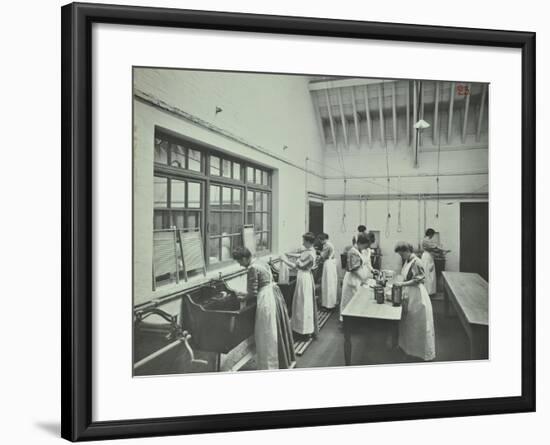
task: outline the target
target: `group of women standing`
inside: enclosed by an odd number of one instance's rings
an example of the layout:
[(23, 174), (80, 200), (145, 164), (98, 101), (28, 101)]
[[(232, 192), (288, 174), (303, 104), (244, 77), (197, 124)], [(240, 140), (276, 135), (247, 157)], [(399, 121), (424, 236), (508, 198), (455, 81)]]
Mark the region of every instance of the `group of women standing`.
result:
[[(435, 267), (429, 269), (430, 275), (426, 276), (424, 262), (414, 254), (413, 246), (409, 243), (403, 242), (398, 242), (394, 250), (402, 259), (401, 280), (394, 282), (393, 286), (401, 287), (404, 307), (399, 330), (399, 347), (408, 355), (428, 361), (435, 359), (435, 336), (432, 304), (429, 296), (429, 292), (424, 284), (428, 277), (429, 289), (435, 293)], [(371, 254), (370, 247), (375, 241), (374, 235), (363, 226), (358, 226), (359, 233), (354, 244), (348, 252), (346, 272), (343, 282), (340, 309), (341, 313), (360, 287), (367, 284), (368, 280), (373, 277), (375, 270), (372, 266), (370, 258)], [(432, 237), (434, 232), (430, 228)]]
[[(255, 261), (247, 248), (242, 247), (233, 251), (233, 258), (247, 269), (247, 290), (236, 294), (242, 299), (257, 298), (255, 333), (258, 369), (280, 369), (289, 368), (295, 360), (293, 333), (305, 336), (317, 336), (319, 329), (315, 296), (315, 284), (311, 270), (316, 266), (317, 256), (314, 246), (316, 239), (312, 233), (305, 233), (303, 237), (303, 250), (297, 254), (282, 255), (281, 261), (290, 268), (298, 271), (292, 306), (292, 315), (290, 319), (282, 293), (274, 281), (269, 264)], [(394, 250), (402, 258), (401, 280), (392, 285), (402, 287), (404, 309), (399, 331), (399, 345), (406, 354), (426, 360), (433, 360), (435, 356), (435, 337), (432, 307), (429, 295), (435, 283), (435, 269), (430, 267), (429, 259), (423, 255), (423, 260), (417, 257), (411, 244), (399, 241)], [(339, 307), (340, 314), (356, 293), (360, 286), (365, 285), (375, 272), (371, 262), (371, 246), (375, 241), (374, 235), (361, 225), (355, 242), (348, 252), (346, 270), (343, 282)], [(322, 266), (321, 305), (329, 310), (338, 306), (338, 279), (334, 247), (325, 233), (318, 238), (322, 245), (320, 260)], [(440, 247), (430, 244), (429, 238), (425, 243), (425, 253)]]
[[(314, 247), (315, 237), (313, 233), (305, 233), (303, 237), (303, 249), (299, 254), (289, 255), (295, 258), (293, 262), (284, 254), (280, 260), (289, 268), (297, 270), (297, 278), (292, 307), (292, 317), (289, 317), (284, 299), (278, 286), (274, 281), (269, 265), (252, 259), (250, 251), (244, 247), (236, 249), (233, 253), (233, 258), (238, 261), (241, 266), (247, 268), (247, 290), (237, 292), (238, 297), (243, 299), (256, 298), (257, 304), (255, 326), (255, 336), (257, 363), (257, 369), (282, 369), (289, 368), (295, 360), (295, 353), (293, 343), (293, 333), (305, 336), (316, 336), (319, 331), (315, 294), (315, 286), (312, 270), (316, 264), (317, 255)], [(329, 271), (331, 263), (334, 259), (334, 249), (328, 242), (328, 235), (323, 242), (326, 247), (325, 253), (327, 266), (326, 281), (335, 294), (331, 297), (327, 297), (335, 306), (336, 298), (336, 266), (334, 262), (334, 271)]]

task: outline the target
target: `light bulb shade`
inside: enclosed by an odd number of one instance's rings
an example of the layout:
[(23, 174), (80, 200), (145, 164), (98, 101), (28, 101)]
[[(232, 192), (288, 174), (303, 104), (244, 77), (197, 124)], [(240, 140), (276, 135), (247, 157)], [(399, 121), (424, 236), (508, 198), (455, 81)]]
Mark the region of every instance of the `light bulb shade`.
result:
[(425, 129), (430, 127), (430, 124), (422, 119), (420, 120), (414, 124), (414, 128), (421, 130)]

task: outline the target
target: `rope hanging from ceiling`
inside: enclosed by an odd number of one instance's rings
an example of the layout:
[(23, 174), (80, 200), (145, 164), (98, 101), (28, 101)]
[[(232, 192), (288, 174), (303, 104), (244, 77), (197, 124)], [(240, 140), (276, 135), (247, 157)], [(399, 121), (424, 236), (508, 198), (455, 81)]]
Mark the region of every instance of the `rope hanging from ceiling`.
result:
[(348, 230), (346, 230), (346, 225), (347, 197), (347, 179), (344, 179), (344, 194), (342, 215), (341, 228), (341, 232), (344, 233)]
[[(398, 207), (397, 227), (397, 231), (399, 234), (402, 230), (401, 214), (402, 208), (402, 197), (400, 192), (399, 196)], [(399, 187), (401, 190), (401, 177), (399, 177), (398, 180)]]
[[(390, 207), (390, 179), (389, 160), (389, 156), (387, 143), (387, 139), (385, 136), (385, 131), (384, 134), (384, 141), (386, 161), (387, 188), (386, 210), (387, 210), (386, 224), (385, 233), (386, 238), (389, 238), (390, 234), (390, 222), (391, 218)], [(380, 102), (382, 105), (382, 114), (383, 112), (383, 107), (385, 100), (385, 80), (382, 83), (382, 101)]]
[[(440, 171), (440, 166), (441, 144), (441, 119), (439, 119), (438, 126), (438, 144), (437, 165), (436, 188), (436, 194), (437, 198), (436, 203), (436, 212), (435, 216), (437, 220), (439, 218), (440, 202), (440, 177), (439, 179)], [(435, 100), (439, 101), (439, 96)], [(452, 95), (452, 90), (451, 93)]]

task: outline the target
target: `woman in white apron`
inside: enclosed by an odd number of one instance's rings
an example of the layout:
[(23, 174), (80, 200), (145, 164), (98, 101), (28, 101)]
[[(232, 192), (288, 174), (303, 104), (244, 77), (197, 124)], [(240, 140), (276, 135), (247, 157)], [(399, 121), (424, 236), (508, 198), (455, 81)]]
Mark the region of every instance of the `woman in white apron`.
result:
[(333, 244), (329, 241), (329, 237), (326, 233), (322, 233), (319, 237), (323, 245), (323, 248), (321, 253), (321, 257), (323, 261), (322, 282), (322, 291), (321, 302), (322, 306), (328, 309), (333, 309), (337, 303), (337, 286), (338, 282), (337, 271), (335, 256), (335, 250)]
[(343, 280), (342, 293), (340, 305), (340, 321), (343, 321), (342, 312), (346, 306), (356, 293), (360, 286), (368, 280), (372, 276), (368, 269), (369, 260), (363, 252), (370, 246), (370, 237), (366, 234), (362, 234), (357, 237), (356, 244), (348, 252), (346, 273)]
[(435, 359), (435, 336), (432, 305), (427, 291), (423, 283), (425, 278), (422, 261), (414, 254), (412, 245), (405, 242), (399, 242), (394, 249), (401, 257), (404, 263), (401, 272), (403, 281), (394, 283), (394, 286), (402, 286), (404, 311), (399, 327), (399, 345), (406, 354), (428, 361)]
[(311, 270), (315, 264), (316, 254), (314, 247), (315, 235), (309, 232), (303, 235), (303, 245), (304, 249), (294, 264), (284, 256), (280, 259), (291, 268), (298, 270), (292, 306), (291, 326), (293, 331), (301, 335), (309, 335), (316, 336), (319, 330), (318, 326), (317, 311), (315, 299), (315, 288), (313, 276)]
[(257, 366), (258, 370), (271, 369), (288, 369), (295, 361), (294, 345), (290, 323), (284, 299), (278, 286), (274, 283), (272, 274), (269, 265), (260, 263), (251, 258), (251, 252), (246, 248), (242, 247), (233, 251), (233, 258), (238, 261), (241, 266), (247, 268), (247, 292), (237, 292), (238, 298), (243, 299), (256, 298), (257, 302), (254, 337), (256, 346)]

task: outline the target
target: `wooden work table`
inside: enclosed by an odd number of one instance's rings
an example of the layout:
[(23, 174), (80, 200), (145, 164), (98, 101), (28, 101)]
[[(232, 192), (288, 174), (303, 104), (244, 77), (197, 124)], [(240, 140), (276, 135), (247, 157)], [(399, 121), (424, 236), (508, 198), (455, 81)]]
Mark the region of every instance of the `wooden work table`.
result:
[(352, 334), (364, 329), (370, 320), (382, 320), (388, 323), (392, 330), (393, 346), (397, 346), (398, 332), (398, 327), (402, 314), (402, 306), (394, 307), (391, 302), (386, 301), (382, 304), (378, 304), (374, 297), (374, 290), (367, 286), (361, 286), (354, 296), (346, 306), (342, 312), (344, 337), (344, 348), (345, 364), (350, 366), (352, 355)]
[(442, 273), (445, 289), (445, 312), (448, 316), (449, 302), (453, 305), (458, 317), (468, 336), (470, 344), (470, 355), (471, 359), (488, 359), (488, 283), (479, 275), (475, 273), (453, 272), (444, 271)]

